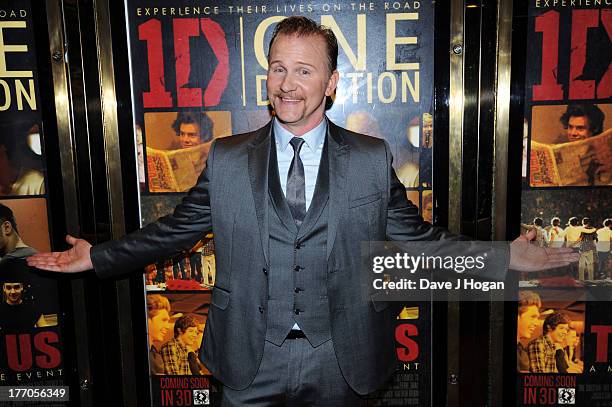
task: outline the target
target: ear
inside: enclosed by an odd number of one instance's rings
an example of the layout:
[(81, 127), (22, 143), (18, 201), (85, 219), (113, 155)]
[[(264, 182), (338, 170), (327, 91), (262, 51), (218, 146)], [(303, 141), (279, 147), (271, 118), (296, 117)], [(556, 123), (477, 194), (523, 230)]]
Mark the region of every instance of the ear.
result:
[(13, 229), (11, 224), (9, 221), (5, 221), (1, 223), (0, 229), (2, 234), (7, 236), (11, 234)]
[(339, 79), (339, 74), (337, 70), (334, 70), (329, 78), (325, 93), (326, 96), (332, 96), (334, 93), (338, 83)]

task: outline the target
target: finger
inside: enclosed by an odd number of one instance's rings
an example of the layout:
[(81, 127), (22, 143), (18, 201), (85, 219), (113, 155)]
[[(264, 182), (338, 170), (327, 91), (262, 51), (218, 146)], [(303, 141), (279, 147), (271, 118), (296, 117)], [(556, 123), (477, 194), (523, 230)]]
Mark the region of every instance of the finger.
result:
[(550, 256), (550, 260), (554, 261), (558, 261), (575, 262), (579, 260), (580, 256), (577, 252), (576, 254), (567, 254), (555, 256)]
[(66, 242), (72, 246), (74, 246), (76, 243), (78, 239), (74, 237), (73, 236), (68, 234), (67, 236), (66, 234)]
[(45, 259), (41, 260), (37, 260), (28, 262), (28, 264), (29, 266), (38, 267), (50, 265), (58, 265), (59, 263), (54, 259)]
[(546, 252), (550, 254), (554, 254), (556, 253), (560, 254), (571, 253), (575, 253), (574, 249), (566, 247), (564, 248), (545, 248)]
[(31, 256), (26, 259), (29, 265), (32, 262), (44, 261), (48, 261), (50, 259), (55, 259), (62, 253), (58, 252), (52, 252), (48, 253), (38, 253)]

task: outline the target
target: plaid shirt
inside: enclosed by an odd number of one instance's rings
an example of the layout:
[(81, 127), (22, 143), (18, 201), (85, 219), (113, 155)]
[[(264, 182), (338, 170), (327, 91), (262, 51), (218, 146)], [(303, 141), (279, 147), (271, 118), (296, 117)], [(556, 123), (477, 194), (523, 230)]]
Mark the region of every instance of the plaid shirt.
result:
[(530, 372), (537, 373), (556, 373), (557, 371), (555, 355), (556, 350), (554, 345), (547, 335), (543, 335), (530, 342), (527, 349), (529, 357)]
[(187, 347), (180, 343), (177, 338), (174, 338), (168, 342), (160, 349), (164, 367), (164, 373), (170, 375), (192, 375), (191, 371), (189, 367), (188, 358), (188, 351)]

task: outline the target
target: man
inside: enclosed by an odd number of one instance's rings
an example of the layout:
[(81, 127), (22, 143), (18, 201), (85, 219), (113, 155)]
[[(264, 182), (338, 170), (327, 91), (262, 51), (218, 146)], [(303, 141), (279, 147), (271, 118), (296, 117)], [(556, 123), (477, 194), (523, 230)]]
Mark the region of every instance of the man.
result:
[(577, 359), (576, 351), (579, 341), (578, 335), (576, 330), (570, 328), (567, 334), (563, 343), (556, 343), (557, 348), (556, 351), (556, 365), (559, 373), (582, 373), (583, 369), (583, 363)]
[(548, 232), (544, 229), (543, 225), (544, 223), (542, 218), (537, 217), (533, 219), (532, 224), (521, 224), (522, 228), (528, 231), (535, 230), (535, 236), (534, 240), (536, 244), (540, 247), (546, 247), (548, 239)]
[(41, 195), (45, 193), (44, 177), (42, 173), (36, 169), (24, 167), (19, 159), (18, 149), (18, 141), (13, 134), (4, 131), (0, 131), (0, 196), (5, 195), (9, 196), (30, 195)]
[(578, 248), (580, 244), (580, 238), (583, 228), (579, 223), (579, 219), (576, 217), (571, 217), (568, 221), (567, 226), (565, 230), (565, 242), (566, 247), (574, 248)]
[(517, 327), (517, 372), (528, 373), (530, 369), (529, 360), (529, 356), (526, 347), (522, 344), (521, 340), (529, 341), (537, 327), (539, 321), (541, 302), (539, 295), (531, 290), (519, 291)]
[(418, 117), (412, 120), (406, 129), (406, 136), (402, 141), (400, 151), (404, 153), (405, 157), (405, 161), (397, 170), (397, 177), (404, 186), (408, 188), (417, 188), (419, 185), (419, 175), (420, 171), (419, 160), (420, 151), (419, 146), (419, 138), (413, 138), (411, 141), (411, 136), (414, 134), (413, 129), (418, 132), (418, 126), (419, 122)]
[(580, 337), (576, 329), (570, 328), (566, 338), (566, 345), (564, 349), (567, 356), (567, 359), (569, 366), (570, 373), (582, 373), (584, 367), (584, 363), (581, 359), (580, 342)]
[(172, 127), (176, 134), (178, 141), (175, 145), (176, 148), (188, 148), (197, 146), (203, 144), (212, 140), (213, 136), (213, 123), (206, 113), (200, 112), (179, 112), (175, 121), (173, 122)]
[(12, 210), (8, 207), (0, 203), (0, 266), (2, 262), (11, 258), (25, 258), (34, 254), (36, 251), (24, 243), (19, 234), (16, 221)]
[(159, 352), (158, 348), (165, 339), (170, 327), (170, 304), (168, 299), (161, 295), (156, 294), (152, 295), (147, 295), (147, 309), (148, 317), (147, 321), (149, 344), (150, 349), (149, 352), (150, 370), (152, 374), (164, 374), (164, 364), (161, 353)]
[[(357, 394), (367, 394), (379, 388), (394, 372), (396, 359), (390, 303), (363, 297), (359, 272), (361, 242), (392, 239), (401, 241), (453, 238), (448, 232), (424, 222), (413, 204), (407, 201), (405, 190), (392, 170), (390, 150), (384, 141), (341, 129), (325, 118), (326, 98), (332, 96), (339, 78), (337, 67), (338, 44), (333, 32), (304, 17), (289, 17), (278, 24), (272, 37), (268, 58), (267, 93), (276, 118), (261, 130), (216, 140), (211, 148), (206, 168), (195, 186), (172, 214), (119, 241), (93, 247), (84, 240), (66, 237), (73, 248), (65, 252), (44, 254), (30, 260), (31, 265), (55, 271), (72, 272), (94, 268), (100, 277), (117, 275), (189, 247), (211, 229), (215, 235), (216, 277), (200, 357), (212, 374), (224, 384), (222, 405), (282, 405), (298, 402), (308, 405), (351, 406), (358, 402)], [(562, 252), (557, 257), (543, 256), (540, 249), (518, 244), (511, 246), (511, 259), (515, 268), (530, 270), (575, 260), (575, 256)]]
[[(53, 314), (53, 309), (45, 308), (45, 299), (35, 295), (37, 283), (35, 274), (30, 273), (25, 260), (18, 258), (6, 257), (0, 261), (0, 287), (2, 290), (2, 300), (0, 303), (0, 330), (3, 334), (19, 332), (25, 329), (30, 329), (38, 324), (41, 320), (41, 309), (45, 309), (45, 314)], [(52, 318), (52, 315), (47, 315)]]
[(548, 241), (548, 246), (551, 247), (558, 248), (563, 246), (565, 233), (564, 234), (564, 229), (560, 226), (561, 222), (560, 223), (560, 218), (554, 216), (551, 220), (551, 224), (547, 231)]
[(585, 274), (587, 280), (594, 280), (595, 276), (595, 265), (597, 262), (597, 254), (595, 241), (597, 240), (597, 230), (591, 224), (590, 218), (586, 217), (582, 219), (582, 230), (579, 239), (580, 242), (579, 247), (580, 256), (578, 266), (579, 272), (578, 274), (581, 281), (585, 280)]
[(3, 285), (3, 297), (5, 304), (12, 306), (19, 305), (23, 302), (22, 296), (24, 291), (24, 285), (20, 282), (4, 282)]
[(611, 271), (608, 267), (608, 265), (610, 254), (612, 238), (612, 219), (609, 218), (604, 220), (601, 228), (597, 229), (597, 241), (596, 245), (597, 249), (599, 275), (602, 280), (610, 276)]
[(564, 314), (560, 312), (554, 312), (545, 319), (543, 326), (543, 332), (542, 336), (530, 342), (528, 346), (528, 351), (530, 367), (530, 372), (535, 373), (557, 373), (558, 371), (556, 364), (556, 351), (564, 341), (569, 329), (570, 319)]
[(605, 116), (603, 112), (596, 106), (592, 104), (585, 104), (581, 105), (569, 105), (564, 113), (561, 117), (560, 120), (565, 130), (568, 141), (573, 141), (582, 140), (600, 134), (603, 130), (603, 124)]
[[(571, 142), (587, 139), (598, 135), (603, 132), (603, 127), (605, 115), (596, 105), (590, 104), (582, 104), (580, 105), (569, 105), (565, 113), (561, 116), (560, 120), (566, 132), (567, 140)], [(610, 151), (610, 147), (608, 143), (592, 143), (586, 153), (581, 156), (581, 165), (587, 177), (588, 185), (609, 185), (610, 174), (612, 171), (612, 163), (609, 159)]]
[(427, 113), (423, 113), (423, 118), (422, 141), (422, 147), (426, 149), (431, 149), (433, 146), (433, 116), (429, 113), (425, 112)]
[(193, 351), (198, 334), (197, 321), (192, 315), (186, 315), (178, 318), (174, 325), (174, 337), (162, 347), (161, 352), (164, 369), (164, 374), (171, 375), (192, 375), (189, 364), (189, 352)]

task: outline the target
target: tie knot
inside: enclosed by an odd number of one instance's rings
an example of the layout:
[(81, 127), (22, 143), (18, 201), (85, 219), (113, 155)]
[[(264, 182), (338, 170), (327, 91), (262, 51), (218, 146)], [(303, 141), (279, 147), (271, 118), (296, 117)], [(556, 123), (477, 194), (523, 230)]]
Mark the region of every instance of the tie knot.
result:
[(300, 137), (293, 137), (290, 141), (290, 143), (293, 149), (295, 154), (299, 154), (301, 148), (304, 142), (304, 140)]

